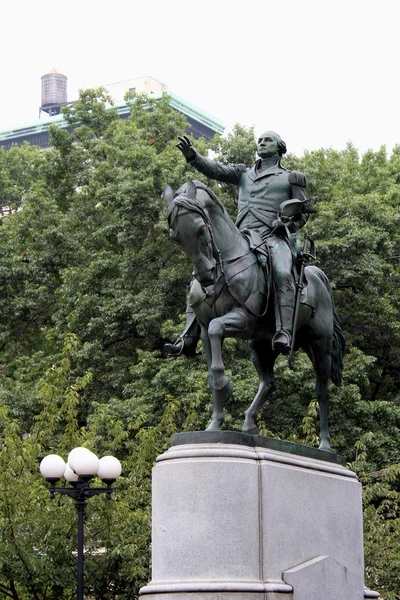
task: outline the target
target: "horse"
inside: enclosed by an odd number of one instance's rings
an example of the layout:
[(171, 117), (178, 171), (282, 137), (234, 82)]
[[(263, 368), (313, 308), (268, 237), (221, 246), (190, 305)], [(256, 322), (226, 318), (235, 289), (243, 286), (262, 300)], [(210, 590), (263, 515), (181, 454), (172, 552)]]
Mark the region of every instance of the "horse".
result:
[[(206, 430), (219, 430), (223, 422), (223, 405), (233, 392), (233, 385), (225, 373), (222, 352), (223, 339), (228, 337), (241, 338), (249, 341), (253, 361), (259, 375), (259, 387), (254, 399), (246, 411), (242, 432), (253, 435), (258, 435), (256, 420), (259, 412), (266, 399), (275, 390), (274, 375), (274, 364), (279, 353), (273, 350), (271, 341), (275, 331), (275, 319), (273, 306), (271, 278), (254, 251), (250, 249), (248, 240), (237, 228), (223, 205), (204, 183), (189, 180), (174, 194), (170, 186), (166, 185), (164, 191), (172, 240), (182, 248), (192, 260), (194, 277), (189, 294), (189, 300), (201, 329), (201, 336), (208, 367), (208, 379), (212, 394), (213, 406), (211, 422)], [(320, 420), (320, 450), (331, 451), (328, 423), (329, 380), (339, 386), (341, 382), (345, 343), (328, 279), (321, 269), (313, 265), (305, 266), (306, 290), (306, 299), (301, 301), (299, 308), (294, 350), (301, 348), (306, 352), (313, 365), (315, 376), (315, 393), (319, 404)]]

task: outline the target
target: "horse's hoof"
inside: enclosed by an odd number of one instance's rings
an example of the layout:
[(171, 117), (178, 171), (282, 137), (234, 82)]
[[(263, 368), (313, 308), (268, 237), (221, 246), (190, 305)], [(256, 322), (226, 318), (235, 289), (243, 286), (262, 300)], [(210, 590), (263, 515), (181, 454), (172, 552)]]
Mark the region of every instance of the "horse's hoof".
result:
[(206, 431), (220, 431), (220, 426), (222, 423), (220, 424), (216, 422), (212, 421), (211, 421), (210, 425), (206, 428)]
[(329, 443), (321, 443), (319, 447), (319, 451), (320, 450), (327, 452), (334, 453), (334, 452), (331, 447)]
[(249, 429), (243, 428), (242, 429), (242, 433), (244, 433), (248, 435), (259, 435), (259, 431), (258, 427), (255, 426), (255, 427)]

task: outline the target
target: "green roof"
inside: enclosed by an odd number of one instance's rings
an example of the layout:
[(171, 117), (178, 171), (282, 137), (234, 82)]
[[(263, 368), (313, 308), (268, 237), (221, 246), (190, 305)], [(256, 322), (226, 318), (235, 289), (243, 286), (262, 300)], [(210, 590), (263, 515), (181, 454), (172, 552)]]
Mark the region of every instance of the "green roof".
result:
[[(222, 121), (218, 119), (182, 98), (171, 92), (167, 92), (171, 99), (170, 104), (172, 107), (185, 115), (212, 129), (222, 136), (225, 127)], [(62, 115), (57, 115), (52, 117), (46, 117), (42, 119), (38, 119), (22, 125), (20, 124), (15, 126), (0, 130), (0, 141), (11, 140), (25, 134), (38, 134), (46, 130), (49, 125), (57, 124), (61, 127), (67, 127), (67, 124)], [(114, 103), (120, 114), (128, 113), (129, 111), (125, 101)], [(162, 96), (163, 92), (151, 93), (151, 97), (158, 99)]]

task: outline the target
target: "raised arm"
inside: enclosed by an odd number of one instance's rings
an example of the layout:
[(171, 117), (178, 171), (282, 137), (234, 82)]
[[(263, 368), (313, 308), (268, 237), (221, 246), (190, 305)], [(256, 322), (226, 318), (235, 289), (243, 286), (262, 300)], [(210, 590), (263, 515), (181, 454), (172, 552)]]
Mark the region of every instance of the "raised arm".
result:
[(194, 148), (191, 142), (187, 136), (181, 136), (177, 147), (185, 157), (188, 163), (197, 170), (208, 177), (225, 183), (237, 184), (240, 180), (241, 176), (246, 170), (246, 166), (241, 164), (228, 166), (206, 158), (199, 154)]

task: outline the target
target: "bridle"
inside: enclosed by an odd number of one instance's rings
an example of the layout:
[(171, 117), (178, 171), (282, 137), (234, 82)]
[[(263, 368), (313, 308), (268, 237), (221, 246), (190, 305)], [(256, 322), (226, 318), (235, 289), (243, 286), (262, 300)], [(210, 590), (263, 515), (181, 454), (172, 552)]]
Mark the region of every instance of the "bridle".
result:
[[(246, 305), (230, 288), (230, 280), (251, 266), (250, 264), (240, 271), (236, 272), (231, 278), (227, 279), (225, 275), (225, 262), (215, 240), (212, 224), (206, 211), (196, 199), (186, 195), (178, 190), (178, 194), (169, 205), (167, 215), (169, 225), (172, 230), (177, 217), (189, 213), (197, 213), (202, 219), (207, 228), (211, 241), (213, 254), (216, 264), (217, 277), (213, 287), (213, 293), (211, 294), (201, 286), (205, 296), (205, 300), (210, 307), (214, 304), (224, 287), (227, 286), (229, 292), (236, 301), (253, 315), (258, 317), (262, 317), (266, 314), (268, 306), (268, 299), (263, 313), (259, 315), (251, 311)], [(209, 189), (200, 187), (209, 194), (212, 200), (216, 201), (223, 211), (225, 210), (223, 206)], [(253, 252), (250, 250), (244, 255), (228, 261), (230, 263), (237, 262)], [(269, 299), (269, 285), (267, 280), (268, 297)]]
[[(186, 196), (177, 196), (168, 208), (168, 221), (170, 228), (173, 228), (176, 218), (185, 214), (196, 212), (202, 219), (207, 228), (207, 230), (210, 236), (212, 246), (213, 256), (216, 261), (216, 265), (222, 274), (224, 274), (224, 260), (215, 240), (213, 229), (208, 215), (204, 208), (199, 203), (196, 199), (189, 198)], [(183, 211), (178, 210), (183, 208)]]

